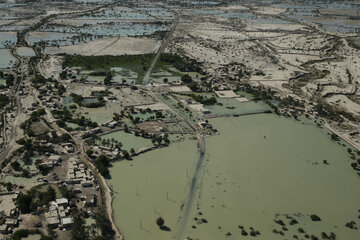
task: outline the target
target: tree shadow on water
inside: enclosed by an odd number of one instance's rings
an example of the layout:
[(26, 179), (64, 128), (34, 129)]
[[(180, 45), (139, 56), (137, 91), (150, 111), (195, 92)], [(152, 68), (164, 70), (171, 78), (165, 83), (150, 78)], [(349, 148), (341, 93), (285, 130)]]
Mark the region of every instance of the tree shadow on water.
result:
[(169, 231), (167, 232), (171, 231), (171, 228), (170, 228), (166, 226), (160, 226), (160, 229), (164, 231)]

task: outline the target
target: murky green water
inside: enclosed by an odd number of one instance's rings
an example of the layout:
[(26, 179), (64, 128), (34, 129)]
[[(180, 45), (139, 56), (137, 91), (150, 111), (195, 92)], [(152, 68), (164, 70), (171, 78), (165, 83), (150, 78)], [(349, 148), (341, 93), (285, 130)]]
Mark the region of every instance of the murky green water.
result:
[(17, 37), (16, 32), (0, 32), (0, 48), (3, 48), (10, 47), (14, 44), (16, 43)]
[(17, 177), (9, 175), (5, 177), (4, 178), (4, 182), (9, 182), (18, 184), (29, 183), (36, 183), (38, 178), (38, 176), (28, 177), (30, 178), (22, 177)]
[[(254, 238), (249, 235), (245, 237), (241, 235), (240, 224), (250, 235), (250, 226), (261, 233), (255, 239), (275, 240), (292, 238), (296, 234), (301, 240), (305, 234), (300, 234), (297, 229), (301, 227), (310, 235), (320, 236), (321, 232), (334, 232), (339, 239), (355, 239), (359, 232), (345, 227), (346, 223), (352, 221), (360, 223), (357, 218), (360, 207), (359, 177), (350, 166), (351, 161), (345, 147), (331, 140), (326, 130), (318, 128), (309, 122), (304, 123), (270, 114), (262, 114), (232, 118), (223, 118), (209, 120), (221, 134), (206, 139), (206, 160), (201, 172), (192, 211), (186, 225), (184, 236), (189, 236), (195, 239), (228, 239), (226, 233), (231, 233), (233, 239), (247, 239)], [(167, 148), (141, 155), (133, 160), (115, 163), (111, 171), (113, 177), (109, 182), (117, 194), (114, 203), (116, 222), (127, 239), (176, 239), (183, 212), (181, 207), (187, 197), (192, 177), (198, 157), (196, 141), (187, 140)], [(157, 228), (154, 220), (160, 215), (164, 218), (167, 226), (171, 227), (171, 232), (162, 231)], [(319, 222), (311, 221), (309, 214), (317, 214), (323, 220)], [(274, 219), (285, 221), (287, 231), (281, 229), (281, 225), (275, 224)], [(206, 219), (208, 223), (198, 224), (193, 218)], [(285, 214), (297, 220), (297, 224), (289, 225), (290, 221)], [(273, 229), (284, 232), (284, 236), (272, 233)], [(327, 160), (328, 164), (324, 164), (322, 160)]]
[(141, 138), (143, 137), (138, 137), (133, 134), (124, 132), (125, 131), (119, 131), (111, 133), (102, 136), (101, 138), (104, 139), (110, 139), (108, 140), (114, 139), (122, 143), (123, 147), (121, 149), (129, 151), (132, 147), (136, 151), (140, 150), (142, 148), (153, 146), (151, 139)]
[[(359, 232), (345, 227), (346, 222), (358, 220), (360, 206), (359, 177), (350, 166), (351, 161), (345, 148), (330, 140), (327, 131), (308, 124), (304, 125), (294, 120), (264, 114), (235, 118), (210, 120), (214, 127), (222, 134), (206, 139), (206, 164), (203, 168), (201, 189), (197, 193), (197, 197), (188, 226), (186, 235), (200, 239), (226, 239), (226, 233), (231, 233), (233, 238), (242, 239), (240, 224), (250, 234), (250, 226), (262, 233), (255, 239), (289, 239), (295, 234), (302, 239), (305, 234), (299, 234), (297, 229), (302, 226), (309, 235), (321, 236), (321, 232), (333, 232), (341, 239), (355, 239)], [(286, 224), (287, 231), (282, 230), (280, 225), (275, 223), (274, 219), (282, 219)], [(195, 217), (207, 219), (209, 223), (199, 225), (192, 219)], [(314, 222), (310, 220), (310, 214), (316, 214), (322, 218), (322, 222)], [(298, 224), (289, 225), (290, 220), (285, 217), (286, 214), (295, 218)], [(284, 236), (272, 233), (273, 229), (284, 231)], [(324, 164), (322, 160), (327, 160), (329, 165)], [(190, 227), (196, 225), (196, 230)]]
[[(205, 107), (211, 111), (211, 113), (221, 116), (229, 114), (244, 114), (262, 112), (269, 110), (271, 110), (269, 106), (262, 102), (252, 102), (254, 101), (247, 102), (243, 102), (243, 103), (234, 98), (227, 99), (223, 99), (217, 98), (217, 100), (218, 104), (205, 106)], [(222, 105), (217, 105), (220, 104)]]
[(19, 47), (18, 49), (17, 47), (17, 51), (16, 49), (18, 55), (25, 57), (31, 57), (36, 55), (33, 49), (28, 47)]
[[(174, 143), (170, 147), (157, 150), (137, 157), (132, 161), (124, 161), (113, 163), (114, 167), (110, 169), (112, 178), (109, 182), (110, 185), (116, 193), (113, 205), (115, 213), (115, 221), (127, 239), (154, 240), (152, 239), (165, 240), (171, 239), (174, 236), (179, 216), (181, 216), (181, 206), (191, 180), (192, 171), (190, 170), (194, 168), (197, 158), (197, 152), (196, 141), (188, 140), (181, 143)], [(168, 232), (160, 230), (157, 226), (155, 222), (160, 215), (165, 219), (165, 224), (172, 230)]]
[(11, 54), (9, 49), (0, 49), (0, 69), (4, 69), (13, 67), (13, 66), (16, 62), (16, 60)]

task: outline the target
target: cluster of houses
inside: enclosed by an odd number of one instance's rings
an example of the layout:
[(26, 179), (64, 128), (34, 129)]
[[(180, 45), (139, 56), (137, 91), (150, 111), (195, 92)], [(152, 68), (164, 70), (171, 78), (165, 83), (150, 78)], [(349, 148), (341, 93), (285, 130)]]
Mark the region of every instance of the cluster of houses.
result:
[(21, 192), (1, 192), (0, 195), (0, 234), (6, 234), (10, 232), (16, 227), (17, 227), (19, 222), (18, 215), (18, 210), (15, 204), (16, 201), (20, 193)]
[(121, 153), (118, 148), (113, 149), (109, 147), (103, 146), (94, 146), (93, 149), (95, 154), (98, 155), (104, 155), (110, 159), (111, 160), (119, 158), (119, 157)]
[(87, 138), (89, 138), (91, 135), (101, 133), (102, 131), (100, 127), (96, 127), (98, 128), (94, 128), (83, 132), (81, 137), (84, 139)]
[(69, 160), (68, 173), (68, 178), (66, 182), (68, 184), (73, 185), (77, 184), (81, 184), (82, 187), (91, 187), (93, 186), (95, 182), (95, 178), (92, 173), (93, 172), (89, 171), (85, 164), (79, 162), (78, 159), (74, 158), (70, 158)]
[(51, 168), (60, 164), (62, 160), (61, 156), (57, 155), (52, 155), (47, 158), (39, 159), (36, 160), (35, 163), (36, 164), (44, 166)]
[(54, 228), (58, 228), (58, 227), (67, 229), (68, 228), (72, 226), (73, 220), (71, 216), (70, 215), (70, 209), (68, 205), (69, 204), (67, 199), (65, 198), (59, 198), (54, 201), (51, 201), (49, 205), (49, 211), (45, 213), (47, 224)]
[(58, 110), (58, 109), (60, 105), (56, 102), (61, 102), (61, 101), (60, 97), (56, 96), (44, 96), (43, 100), (43, 104), (52, 111), (54, 110)]
[(109, 120), (109, 121), (103, 123), (99, 126), (110, 128), (112, 129), (116, 127), (117, 126), (119, 126), (119, 122), (113, 120)]
[(62, 146), (64, 150), (63, 153), (74, 153), (75, 151), (74, 145), (71, 143), (62, 143), (61, 146)]

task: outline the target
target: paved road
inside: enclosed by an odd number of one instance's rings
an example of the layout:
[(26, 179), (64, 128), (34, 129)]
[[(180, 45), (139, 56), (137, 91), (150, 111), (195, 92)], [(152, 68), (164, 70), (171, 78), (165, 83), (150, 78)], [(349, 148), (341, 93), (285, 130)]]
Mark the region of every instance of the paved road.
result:
[[(191, 183), (190, 188), (187, 199), (185, 201), (184, 209), (184, 213), (182, 219), (179, 230), (177, 233), (177, 239), (182, 240), (186, 229), (187, 223), (190, 217), (191, 210), (194, 202), (195, 197), (196, 187), (198, 183), (199, 177), (203, 163), (205, 152), (205, 142), (204, 138), (195, 126), (195, 124), (180, 113), (171, 105), (166, 102), (154, 92), (153, 92), (151, 86), (149, 89), (149, 94), (160, 102), (162, 102), (168, 106), (172, 113), (176, 115), (178, 118), (183, 120), (192, 130), (197, 135), (199, 150), (200, 151), (199, 156), (194, 174)], [(143, 80), (143, 84), (147, 84), (152, 71), (158, 60), (160, 55), (165, 49), (168, 42), (172, 39), (172, 35), (175, 30), (181, 16), (177, 16), (168, 34), (162, 44), (157, 54), (145, 76)]]
[(179, 22), (180, 16), (176, 16), (172, 25), (169, 32), (167, 34), (158, 50), (157, 54), (154, 59), (148, 70), (145, 75), (143, 80), (143, 84), (148, 84), (151, 73), (157, 62), (161, 54), (165, 49), (168, 43), (168, 42), (172, 40), (172, 35), (176, 28)]

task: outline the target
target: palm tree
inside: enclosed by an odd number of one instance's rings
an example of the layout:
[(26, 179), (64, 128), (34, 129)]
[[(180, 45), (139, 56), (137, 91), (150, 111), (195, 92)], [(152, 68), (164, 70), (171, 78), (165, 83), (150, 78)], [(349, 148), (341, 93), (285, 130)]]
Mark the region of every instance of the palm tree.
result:
[(131, 155), (135, 155), (136, 153), (134, 149), (135, 148), (131, 148), (130, 151)]
[(122, 146), (123, 146), (121, 142), (118, 142), (116, 145), (116, 146), (120, 151)]
[(100, 136), (96, 136), (96, 140), (97, 140), (99, 144), (101, 140), (102, 140)]

